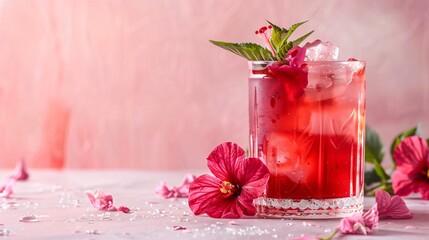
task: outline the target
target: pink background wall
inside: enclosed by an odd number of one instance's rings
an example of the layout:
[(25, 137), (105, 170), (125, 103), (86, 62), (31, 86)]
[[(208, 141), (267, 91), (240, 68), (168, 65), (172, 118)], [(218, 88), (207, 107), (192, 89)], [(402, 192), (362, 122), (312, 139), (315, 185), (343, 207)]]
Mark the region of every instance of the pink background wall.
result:
[(144, 1), (34, 1), (6, 0), (0, 2), (0, 167), (11, 167), (18, 158), (25, 158), (31, 167), (99, 168), (124, 167), (148, 169), (204, 168), (205, 158), (216, 145), (225, 141), (233, 141), (247, 147), (247, 62), (209, 44), (208, 39), (257, 42), (254, 32), (267, 19), (284, 26), (303, 20), (310, 20), (296, 36), (305, 31), (316, 30), (310, 40), (319, 38), (333, 42), (341, 48), (340, 54), (343, 59), (353, 57), (367, 61), (367, 122), (380, 132), (386, 144), (394, 135), (418, 122), (422, 123), (424, 136), (429, 136), (429, 1), (412, 0), (354, 1), (335, 0), (229, 1), (172, 0)]

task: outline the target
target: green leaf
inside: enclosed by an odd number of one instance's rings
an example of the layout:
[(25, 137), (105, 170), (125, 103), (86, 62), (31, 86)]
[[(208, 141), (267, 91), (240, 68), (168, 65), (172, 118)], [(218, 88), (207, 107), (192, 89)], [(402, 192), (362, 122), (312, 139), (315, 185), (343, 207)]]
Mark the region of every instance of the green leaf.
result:
[(293, 41), (293, 47), (297, 46), (309, 36), (314, 32), (314, 30), (309, 32), (308, 33), (301, 37)]
[(393, 155), (394, 151), (401, 141), (410, 136), (420, 135), (420, 125), (418, 124), (417, 126), (413, 128), (401, 133), (395, 137), (391, 145), (390, 150), (391, 156), (393, 160), (395, 160), (394, 159)]
[(233, 43), (210, 40), (209, 41), (215, 45), (232, 52), (240, 56), (245, 58), (250, 61), (271, 61), (275, 60), (270, 51), (267, 49), (257, 44), (251, 43)]
[(289, 30), (280, 27), (268, 21), (267, 21), (272, 27), (273, 28), (272, 33), (270, 39), (270, 41), (272, 45), (276, 52), (278, 52), (277, 51), (282, 40), (282, 35), (285, 35), (288, 31)]
[(426, 140), (428, 145), (429, 147), (429, 138)]
[(383, 186), (382, 190), (387, 191), (390, 195), (394, 195), (394, 191), (392, 185), (392, 183), (387, 183), (387, 184)]
[(383, 145), (378, 134), (367, 125), (366, 128), (366, 132), (365, 153), (365, 161), (368, 162), (372, 163), (376, 162), (377, 163), (381, 163), (384, 157), (384, 152)]
[(288, 44), (282, 46), (277, 52), (277, 58), (280, 59), (284, 59), (285, 56), (288, 50), (289, 51), (293, 46), (293, 42), (288, 42)]
[(298, 45), (314, 32), (315, 31), (312, 31), (301, 37), (293, 41), (288, 41), (290, 36), (291, 36), (296, 29), (302, 25), (308, 21), (306, 21), (294, 24), (288, 29), (278, 27), (278, 26), (268, 21), (267, 22), (273, 27), (273, 31), (270, 40), (273, 47), (276, 53), (276, 56), (279, 61), (283, 60), (287, 52), (292, 48)]
[(390, 179), (390, 177), (385, 171), (383, 167), (378, 162), (374, 161), (375, 162), (372, 162), (374, 166), (374, 170), (377, 175), (381, 178), (382, 182), (385, 182)]
[[(304, 21), (304, 22), (297, 23), (292, 25), (286, 33), (285, 36), (282, 36), (282, 42), (280, 43), (280, 47), (286, 44), (287, 42), (287, 41), (292, 34), (298, 27), (307, 22), (308, 21)], [(296, 47), (299, 43), (296, 45), (295, 45)]]
[(370, 170), (365, 171), (365, 176), (364, 178), (365, 182), (365, 186), (369, 186), (373, 184), (381, 181), (381, 179), (375, 171), (374, 169)]

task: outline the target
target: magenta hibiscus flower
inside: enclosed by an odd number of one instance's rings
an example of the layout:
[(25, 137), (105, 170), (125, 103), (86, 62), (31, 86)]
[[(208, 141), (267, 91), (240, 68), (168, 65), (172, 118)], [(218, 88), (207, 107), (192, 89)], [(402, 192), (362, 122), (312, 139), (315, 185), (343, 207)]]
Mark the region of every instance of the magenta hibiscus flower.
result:
[(256, 209), (253, 204), (253, 200), (263, 194), (269, 177), (269, 171), (259, 158), (246, 158), (244, 150), (234, 143), (228, 142), (216, 147), (207, 158), (208, 162), (208, 167), (215, 177), (206, 174), (199, 177), (192, 182), (190, 186), (188, 200), (190, 209), (197, 215), (205, 213), (211, 217), (218, 218), (239, 218), (245, 215), (252, 216), (256, 214)]
[(397, 147), (394, 152), (394, 157), (396, 161), (396, 170), (392, 177), (392, 186), (396, 195), (402, 196), (406, 196), (412, 193), (419, 192), (424, 200), (429, 200), (429, 150), (426, 140), (416, 136), (412, 136), (403, 140)]
[(304, 89), (308, 84), (308, 71), (307, 66), (304, 62), (305, 54), (306, 50), (297, 46), (288, 51), (288, 57), (289, 65), (272, 65), (268, 67), (271, 75), (272, 75), (284, 84), (284, 89), (287, 94), (289, 100), (293, 101), (304, 94)]

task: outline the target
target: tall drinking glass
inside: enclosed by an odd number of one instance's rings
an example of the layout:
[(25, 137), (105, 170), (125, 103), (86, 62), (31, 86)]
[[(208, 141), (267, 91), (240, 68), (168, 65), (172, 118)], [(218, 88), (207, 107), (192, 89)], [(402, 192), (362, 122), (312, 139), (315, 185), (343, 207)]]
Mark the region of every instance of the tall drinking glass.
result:
[[(308, 82), (301, 95), (295, 98), (287, 95), (290, 93), (285, 79), (279, 79), (269, 74), (268, 67), (275, 62), (254, 61), (249, 63), (250, 72), (249, 89), (250, 155), (262, 159), (270, 170), (270, 178), (264, 196), (254, 200), (259, 215), (271, 217), (314, 218), (332, 218), (343, 217), (362, 212), (363, 208), (363, 193), (365, 117), (365, 63), (360, 61), (318, 61), (308, 62), (306, 71)], [(295, 79), (287, 79), (289, 83)]]

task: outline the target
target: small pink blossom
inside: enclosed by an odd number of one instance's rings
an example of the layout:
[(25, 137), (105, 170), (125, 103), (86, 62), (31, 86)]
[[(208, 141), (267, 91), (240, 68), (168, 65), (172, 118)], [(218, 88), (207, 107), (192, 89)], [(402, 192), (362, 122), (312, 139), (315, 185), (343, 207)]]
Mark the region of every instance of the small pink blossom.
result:
[(262, 195), (266, 186), (269, 176), (268, 168), (257, 158), (247, 158), (243, 149), (234, 143), (228, 142), (216, 147), (207, 158), (208, 162), (208, 167), (215, 177), (206, 174), (199, 177), (192, 182), (189, 191), (189, 197), (188, 201), (190, 209), (197, 215), (204, 214), (214, 218), (239, 218), (245, 215), (252, 216), (256, 214), (256, 209), (253, 204), (253, 200)]
[(425, 140), (417, 136), (410, 136), (403, 140), (396, 148), (394, 152), (394, 158), (396, 161), (396, 170), (392, 177), (392, 186), (396, 195), (401, 196), (407, 196), (412, 193), (419, 192), (422, 198), (429, 201), (429, 148)]
[(85, 191), (85, 193), (93, 206), (95, 208), (99, 210), (108, 211), (121, 211), (125, 213), (129, 213), (130, 211), (129, 207), (121, 206), (117, 208), (113, 205), (113, 199), (112, 195), (108, 195), (101, 190), (99, 189), (94, 189), (96, 190), (91, 190)]
[(180, 186), (176, 187), (168, 188), (167, 184), (165, 182), (161, 182), (161, 184), (155, 189), (155, 193), (165, 198), (184, 198), (188, 197), (190, 184), (194, 181), (196, 177), (190, 174), (186, 176), (183, 182)]
[(380, 219), (392, 218), (393, 219), (409, 219), (413, 217), (413, 216), (410, 212), (403, 199), (399, 196), (395, 196), (391, 197), (389, 193), (385, 191), (381, 190), (377, 190), (375, 193), (375, 196), (378, 208), (379, 215)]
[(24, 181), (28, 180), (29, 176), (29, 175), (26, 168), (25, 161), (23, 160), (21, 160), (17, 162), (13, 175), (10, 177), (17, 180), (18, 181)]
[(85, 192), (87, 196), (94, 208), (101, 210), (113, 210), (113, 197), (110, 195), (105, 194), (102, 190), (97, 189), (95, 190), (89, 191), (85, 191)]
[(372, 208), (365, 213), (363, 214), (354, 214), (353, 216), (344, 218), (341, 220), (339, 228), (340, 232), (344, 234), (359, 234), (364, 235), (371, 234), (373, 230), (373, 228), (377, 226), (378, 224), (379, 219), (378, 215), (377, 204), (375, 204)]

